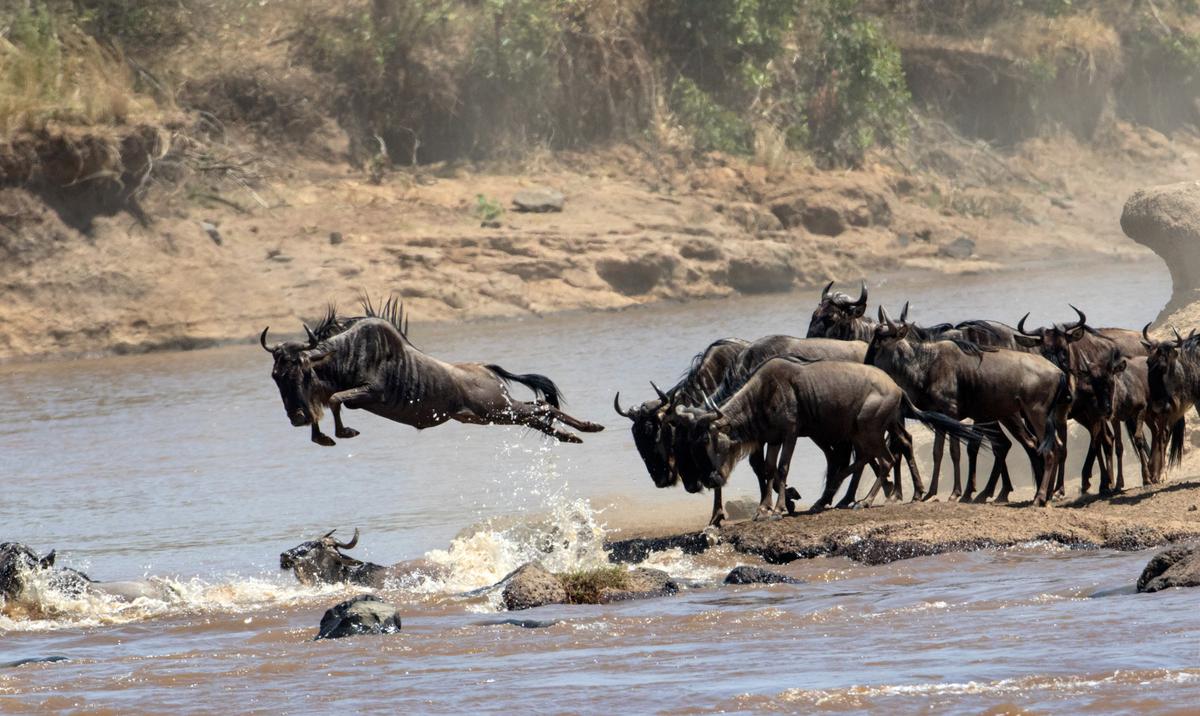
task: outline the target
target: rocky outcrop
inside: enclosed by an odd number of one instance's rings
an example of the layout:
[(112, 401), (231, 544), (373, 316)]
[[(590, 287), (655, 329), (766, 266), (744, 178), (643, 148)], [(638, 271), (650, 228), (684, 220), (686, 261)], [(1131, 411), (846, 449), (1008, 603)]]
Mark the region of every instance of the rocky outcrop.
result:
[(1200, 586), (1200, 545), (1192, 544), (1171, 547), (1155, 555), (1146, 566), (1138, 580), (1137, 592), (1155, 592), (1174, 587), (1193, 587)]
[(1127, 236), (1152, 250), (1164, 260), (1171, 274), (1174, 288), (1170, 302), (1160, 315), (1159, 319), (1187, 304), (1200, 300), (1200, 181), (1189, 181), (1138, 190), (1126, 202), (1121, 218), (1121, 227)]
[(513, 200), (514, 209), (519, 212), (539, 213), (562, 212), (564, 207), (565, 197), (561, 192), (546, 188), (531, 188), (518, 191)]
[(539, 564), (535, 563), (528, 563), (515, 571), (503, 580), (505, 584), (502, 595), (505, 607), (511, 611), (533, 608), (550, 604), (558, 604), (567, 602), (567, 592), (559, 579)]
[(800, 580), (781, 574), (757, 567), (743, 565), (735, 568), (725, 577), (724, 584), (731, 585), (760, 584), (801, 584)]
[(314, 640), (341, 638), (364, 634), (393, 634), (401, 631), (401, 619), (395, 607), (371, 595), (362, 595), (338, 604), (326, 611), (321, 621), (318, 634)]

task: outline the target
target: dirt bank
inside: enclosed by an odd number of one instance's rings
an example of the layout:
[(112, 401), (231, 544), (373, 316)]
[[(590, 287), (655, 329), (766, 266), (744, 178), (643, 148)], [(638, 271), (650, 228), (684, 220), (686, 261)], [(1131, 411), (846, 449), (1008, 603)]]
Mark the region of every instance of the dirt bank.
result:
[[(898, 504), (859, 510), (833, 510), (813, 515), (799, 515), (773, 521), (745, 521), (721, 527), (718, 538), (741, 552), (758, 555), (770, 562), (779, 563), (821, 556), (842, 556), (873, 565), (919, 556), (1009, 546), (1041, 540), (1076, 547), (1134, 550), (1187, 539), (1200, 538), (1200, 478), (1192, 477), (1157, 486), (1134, 489), (1108, 501), (1086, 496), (1045, 508), (1032, 508), (1027, 501), (1006, 505), (976, 505), (953, 503)], [(650, 546), (643, 539), (616, 543), (615, 556), (642, 555), (649, 546), (699, 551), (710, 542), (692, 534), (652, 538)]]
[[(698, 159), (651, 154), (629, 145), (583, 154), (545, 155), (517, 165), (438, 165), (412, 173), (393, 173), (377, 185), (338, 164), (294, 160), (266, 172), (254, 186), (193, 182), (177, 192), (153, 191), (142, 204), (150, 220), (143, 224), (124, 213), (94, 216), (85, 231), (79, 221), (67, 222), (24, 188), (0, 188), (0, 291), (0, 360), (183, 348), (250, 339), (265, 325), (295, 333), (330, 300), (350, 305), (361, 291), (404, 295), (416, 322), (524, 315), (575, 309), (617, 309), (646, 302), (793, 290), (833, 280), (850, 281), (885, 271), (916, 270), (949, 276), (994, 271), (1038, 261), (1075, 264), (1147, 254), (1121, 234), (1117, 221), (1122, 200), (1139, 184), (1188, 174), (1196, 159), (1195, 143), (1168, 140), (1150, 130), (1126, 129), (1121, 144), (1103, 151), (1069, 140), (1032, 140), (987, 172), (966, 163), (979, 147), (945, 145), (943, 160), (961, 167), (957, 180), (929, 171), (908, 171), (882, 160), (858, 171), (822, 171), (792, 166), (771, 169), (751, 161), (712, 155)], [(562, 213), (519, 213), (510, 204), (517, 190), (547, 186), (566, 195)], [(480, 202), (508, 207), (492, 227), (481, 227)], [(1052, 185), (1028, 178), (1054, 175)]]

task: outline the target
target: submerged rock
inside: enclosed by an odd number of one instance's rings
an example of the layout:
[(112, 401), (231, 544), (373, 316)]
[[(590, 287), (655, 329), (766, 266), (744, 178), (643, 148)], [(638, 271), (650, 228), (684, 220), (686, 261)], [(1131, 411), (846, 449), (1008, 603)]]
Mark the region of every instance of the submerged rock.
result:
[(801, 581), (788, 576), (757, 567), (743, 565), (735, 568), (724, 578), (724, 583), (737, 585), (750, 584), (801, 584)]
[(559, 578), (537, 563), (527, 563), (506, 577), (502, 598), (506, 608), (513, 611), (532, 608), (549, 604), (558, 604), (567, 602), (567, 593)]
[(712, 537), (704, 532), (658, 538), (634, 538), (606, 543), (604, 547), (610, 561), (618, 563), (636, 563), (644, 561), (652, 552), (664, 551), (678, 548), (685, 554), (700, 554), (707, 550), (714, 542)]
[(395, 607), (371, 595), (361, 595), (338, 604), (326, 611), (322, 618), (316, 640), (338, 638), (363, 634), (393, 634), (401, 631), (401, 619)]
[(620, 587), (603, 588), (599, 591), (597, 603), (608, 603), (633, 599), (653, 598), (673, 595), (679, 591), (679, 585), (669, 574), (661, 570), (646, 568), (638, 568), (628, 572), (625, 576), (624, 584)]
[(1171, 547), (1155, 555), (1148, 563), (1137, 582), (1137, 591), (1150, 593), (1174, 587), (1193, 587), (1200, 586), (1200, 545), (1192, 544)]

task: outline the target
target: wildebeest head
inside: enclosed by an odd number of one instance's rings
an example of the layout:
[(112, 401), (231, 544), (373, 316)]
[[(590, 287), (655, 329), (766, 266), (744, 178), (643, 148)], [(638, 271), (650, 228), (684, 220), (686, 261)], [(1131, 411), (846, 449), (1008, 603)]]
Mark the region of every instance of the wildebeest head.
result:
[(311, 352), (319, 343), (318, 337), (305, 325), (305, 330), (309, 338), (308, 342), (285, 342), (270, 347), (266, 340), (269, 327), (260, 334), (260, 345), (274, 357), (272, 376), (280, 392), (286, 413), (293, 426), (304, 426), (319, 421), (321, 414), (321, 403), (314, 394), (316, 379), (313, 369), (323, 358), (313, 356)]
[(1068, 372), (1075, 369), (1071, 359), (1071, 345), (1087, 336), (1086, 315), (1076, 307), (1070, 306), (1078, 314), (1078, 321), (1072, 324), (1059, 324), (1030, 331), (1025, 330), (1025, 322), (1029, 316), (1029, 312), (1019, 321), (1014, 339), (1020, 346), (1037, 350), (1045, 357), (1061, 369)]
[(1116, 381), (1127, 365), (1127, 360), (1118, 350), (1112, 349), (1103, 361), (1092, 363), (1083, 354), (1079, 358), (1079, 365), (1074, 368), (1078, 390), (1090, 396), (1092, 403), (1102, 416), (1112, 416), (1115, 385)]
[(84, 574), (72, 569), (54, 567), (56, 554), (54, 550), (39, 558), (36, 553), (24, 544), (13, 542), (0, 543), (0, 596), (3, 600), (14, 601), (20, 600), (30, 586), (30, 580), (39, 573), (44, 573), (47, 578), (45, 585), (64, 594), (76, 595), (82, 592), (91, 580)]
[(331, 530), (319, 539), (305, 542), (280, 554), (280, 568), (284, 570), (292, 570), (299, 582), (306, 585), (348, 582), (359, 582), (361, 574), (369, 564), (343, 554), (341, 550), (354, 548), (358, 542), (359, 532), (356, 527), (352, 540), (345, 543), (340, 542), (332, 536), (336, 530)]
[(1186, 339), (1173, 327), (1174, 338), (1157, 341), (1150, 338), (1148, 331), (1150, 324), (1146, 324), (1142, 329), (1143, 338), (1142, 342), (1148, 351), (1147, 362), (1151, 402), (1157, 406), (1164, 407), (1171, 402), (1173, 396), (1184, 388), (1186, 378), (1181, 362), (1184, 347), (1189, 341), (1194, 342), (1197, 334), (1194, 330)]
[(625, 410), (621, 408), (619, 401), (619, 393), (614, 396), (614, 408), (617, 413), (631, 420), (631, 430), (635, 446), (656, 486), (662, 488), (672, 486), (678, 482), (680, 476), (671, 466), (671, 446), (669, 437), (664, 433), (665, 428), (663, 418), (670, 405), (670, 397), (661, 390), (652, 381), (651, 385), (660, 397), (656, 400), (651, 400)]
[(725, 484), (732, 470), (741, 456), (724, 430), (725, 422), (719, 408), (710, 403), (706, 408), (676, 406), (666, 421), (673, 446), (674, 466), (688, 492), (698, 492), (705, 488), (715, 488)]
[(854, 338), (852, 324), (865, 316), (868, 293), (864, 281), (857, 300), (841, 292), (831, 292), (832, 280), (822, 291), (821, 299), (811, 317), (806, 337)]
[[(873, 335), (864, 358), (864, 364), (873, 365), (880, 349), (888, 347), (907, 338), (911, 326), (902, 319), (899, 323), (893, 321), (881, 304), (878, 310), (880, 319), (874, 330)], [(907, 314), (907, 303), (906, 308), (902, 315)]]

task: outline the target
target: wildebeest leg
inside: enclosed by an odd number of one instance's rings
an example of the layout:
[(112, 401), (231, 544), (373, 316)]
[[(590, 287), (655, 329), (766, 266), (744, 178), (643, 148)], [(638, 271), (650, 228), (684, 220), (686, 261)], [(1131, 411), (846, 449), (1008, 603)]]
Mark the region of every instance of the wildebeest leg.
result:
[(825, 455), (826, 463), (825, 485), (822, 494), (816, 503), (811, 506), (810, 512), (818, 512), (829, 507), (845, 475), (844, 469), (848, 466), (850, 455), (850, 446), (845, 443), (838, 443), (833, 445), (819, 445)]
[[(764, 460), (764, 474), (768, 484), (774, 487), (778, 484), (776, 466), (781, 447), (781, 443), (769, 443), (766, 447), (766, 452)], [(771, 490), (764, 490), (762, 499), (754, 517), (756, 521), (769, 517), (772, 509), (771, 502)]]
[[(549, 435), (562, 442), (575, 443), (582, 443), (582, 439), (572, 433), (556, 428), (553, 424), (553, 417), (549, 411), (544, 408), (552, 407), (547, 404), (540, 404), (521, 401), (513, 403), (502, 412), (486, 415), (487, 422), (498, 424), (513, 424), (524, 425)], [(468, 421), (456, 416), (454, 417), (464, 422), (474, 422), (474, 419)]]
[(604, 426), (596, 423), (579, 419), (569, 415), (560, 409), (539, 400), (536, 409), (545, 411), (553, 418), (573, 428), (582, 432), (599, 432), (604, 430)]
[[(901, 455), (907, 464), (913, 484), (913, 492), (912, 501), (919, 501), (925, 492), (925, 488), (915, 458), (911, 434), (901, 425), (893, 429), (891, 445), (896, 467), (900, 464)], [(897, 482), (900, 474), (897, 470)]]
[(787, 479), (790, 468), (790, 464), (797, 440), (797, 436), (786, 436), (783, 441), (777, 457), (777, 466), (775, 470), (775, 489), (777, 493), (775, 512), (782, 515), (788, 512), (787, 503)]
[[(1088, 451), (1081, 469), (1081, 491), (1085, 493), (1090, 485), (1090, 479), (1093, 467), (1099, 456), (1103, 465), (1103, 457), (1098, 454), (1102, 451), (1103, 446), (1097, 444), (1094, 437), (1089, 442)], [(1108, 483), (1102, 467), (1099, 493), (1104, 495), (1108, 487)]]
[[(1142, 417), (1130, 418), (1126, 423), (1126, 427), (1139, 458), (1142, 481), (1143, 485), (1149, 484), (1149, 475), (1148, 471), (1150, 462), (1149, 449), (1144, 437), (1142, 429)], [(1122, 483), (1117, 489), (1122, 490), (1125, 488)]]
[(928, 491), (920, 499), (927, 501), (936, 497), (938, 489), (941, 467), (945, 444), (946, 436), (944, 431), (935, 431), (934, 441), (932, 451), (933, 461), (931, 482)]
[[(1008, 482), (1005, 468), (1006, 464), (1006, 457), (1012, 443), (1008, 436), (996, 425), (994, 432), (989, 435), (989, 439), (992, 445), (993, 463), (987, 484), (972, 501), (981, 504), (991, 497), (999, 481), (1004, 478), (1005, 486), (997, 496), (995, 501), (999, 503), (1007, 502), (1009, 492), (1011, 492), (1011, 486)], [(970, 488), (974, 470), (968, 474), (968, 488)], [(968, 501), (968, 492), (964, 491), (962, 501)]]
[[(847, 509), (855, 506), (858, 489), (864, 469), (868, 461), (859, 456), (850, 468), (850, 472), (851, 478), (845, 494), (841, 500), (837, 503), (836, 508), (841, 509)], [(883, 479), (877, 471), (877, 479)]]
[[(1100, 490), (1100, 494), (1109, 494), (1122, 491), (1124, 487), (1123, 466), (1124, 442), (1120, 433), (1120, 421), (1114, 418), (1105, 434), (1104, 450), (1108, 459), (1110, 480), (1115, 466), (1116, 478), (1115, 484), (1105, 484), (1103, 478)], [(1113, 454), (1115, 449), (1115, 458)]]
[(315, 443), (324, 446), (335, 446), (336, 444), (334, 440), (320, 431), (319, 425), (317, 421), (313, 420), (311, 424), (311, 440)]
[(726, 517), (722, 495), (722, 489), (719, 485), (714, 488), (714, 497), (713, 508), (709, 523), (709, 526), (719, 526)]
[(335, 435), (340, 438), (352, 438), (361, 434), (356, 430), (344, 426), (341, 419), (341, 404), (333, 404), (331, 410), (335, 424)]
[(749, 463), (755, 475), (760, 487), (760, 506), (767, 501), (771, 485), (768, 481), (765, 463), (766, 446), (764, 445), (753, 451), (749, 457)]
[[(1059, 460), (1056, 466), (1056, 475), (1055, 484), (1052, 496), (1055, 499), (1061, 498), (1065, 496), (1065, 460)], [(1068, 438), (1068, 422), (1064, 420), (1057, 428), (1056, 432), (1058, 443), (1065, 446)]]

